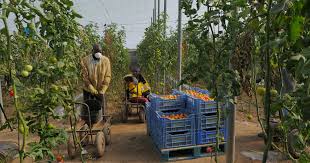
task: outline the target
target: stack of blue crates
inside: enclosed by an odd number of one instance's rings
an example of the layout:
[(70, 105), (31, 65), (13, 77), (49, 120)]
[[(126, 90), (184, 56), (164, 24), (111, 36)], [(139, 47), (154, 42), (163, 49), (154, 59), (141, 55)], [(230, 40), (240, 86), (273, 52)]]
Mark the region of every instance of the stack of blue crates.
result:
[[(178, 95), (176, 99), (164, 99), (157, 95), (151, 94), (150, 100), (151, 102), (147, 104), (147, 109), (146, 109), (148, 132), (151, 136), (156, 145), (160, 149), (164, 149), (195, 145), (196, 141), (195, 140), (195, 115), (186, 110), (185, 104), (186, 102), (186, 95)], [(172, 114), (187, 114), (186, 118), (173, 120), (168, 119), (162, 117)]]
[[(186, 105), (187, 110), (188, 110), (195, 114), (196, 118), (196, 131), (195, 135), (196, 143), (197, 145), (210, 144), (214, 143), (216, 142), (217, 134), (216, 135), (217, 131), (216, 132), (217, 126), (217, 105), (216, 101), (205, 101), (201, 99), (192, 96), (176, 90), (174, 90), (174, 94), (184, 94), (187, 96)], [(226, 141), (227, 137), (227, 133), (226, 120), (223, 115), (222, 113), (221, 115), (219, 135), (221, 139), (221, 141)], [(188, 89), (190, 89), (200, 93), (209, 95), (209, 91), (198, 88), (192, 87)], [(220, 108), (223, 113), (223, 108)]]
[[(151, 94), (150, 99), (150, 103), (147, 103), (146, 108), (147, 129), (149, 134), (158, 148), (161, 149), (175, 148), (180, 147), (197, 145), (212, 144), (216, 142), (217, 134), (217, 105), (215, 101), (205, 101), (180, 91), (174, 90), (174, 95), (178, 95), (176, 99), (164, 99), (160, 96), (155, 94)], [(218, 135), (221, 139), (220, 140), (225, 142), (227, 137), (226, 119), (221, 115), (220, 127)], [(179, 114), (183, 113), (187, 115), (187, 117), (183, 119), (172, 120), (162, 117), (172, 114)], [(192, 88), (190, 89), (200, 93), (209, 95), (209, 91), (197, 88)]]

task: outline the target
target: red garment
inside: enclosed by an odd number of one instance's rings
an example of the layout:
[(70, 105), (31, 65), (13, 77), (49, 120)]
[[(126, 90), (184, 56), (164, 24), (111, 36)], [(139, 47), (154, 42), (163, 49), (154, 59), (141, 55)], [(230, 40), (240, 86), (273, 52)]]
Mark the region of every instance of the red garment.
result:
[(129, 100), (129, 101), (133, 103), (145, 103), (150, 101), (146, 98), (144, 97), (143, 97), (134, 97)]

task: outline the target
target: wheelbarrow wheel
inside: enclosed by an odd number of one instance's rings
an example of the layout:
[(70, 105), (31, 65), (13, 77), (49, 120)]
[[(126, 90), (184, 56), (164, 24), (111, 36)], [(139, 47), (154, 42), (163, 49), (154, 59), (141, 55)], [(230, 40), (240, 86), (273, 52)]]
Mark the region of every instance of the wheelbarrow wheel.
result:
[(106, 142), (105, 141), (105, 137), (103, 132), (101, 131), (97, 133), (96, 136), (96, 143), (97, 155), (98, 157), (102, 157), (104, 154)]
[(140, 108), (139, 111), (139, 118), (141, 123), (145, 123), (146, 119), (145, 112), (144, 108)]
[(109, 127), (108, 127), (103, 130), (105, 138), (105, 143), (106, 145), (110, 145), (111, 143), (111, 131)]
[(122, 115), (122, 121), (123, 123), (127, 123), (128, 119), (128, 110), (126, 105), (123, 106)]
[(76, 151), (75, 152), (76, 148), (75, 150), (75, 145), (72, 134), (70, 134), (70, 135), (67, 142), (67, 149), (68, 155), (70, 159), (74, 159)]
[(290, 154), (293, 158), (297, 159), (301, 156), (300, 155), (304, 149), (302, 148), (304, 147), (302, 143), (299, 138), (299, 133), (298, 129), (295, 129), (291, 131), (288, 135), (288, 150)]

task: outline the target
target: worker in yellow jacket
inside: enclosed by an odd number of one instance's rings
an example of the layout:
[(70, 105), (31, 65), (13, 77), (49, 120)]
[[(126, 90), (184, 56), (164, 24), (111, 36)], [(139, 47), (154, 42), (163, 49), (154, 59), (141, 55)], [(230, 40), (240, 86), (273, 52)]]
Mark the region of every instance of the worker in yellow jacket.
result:
[(105, 56), (102, 55), (102, 50), (99, 44), (95, 44), (94, 46), (93, 44), (92, 54), (89, 55), (84, 57), (81, 61), (82, 73), (83, 83), (84, 81), (83, 93), (84, 99), (85, 101), (91, 97), (96, 97), (96, 99), (100, 101), (103, 107), (105, 106), (104, 96), (109, 86), (111, 79), (111, 67), (109, 59)]
[(148, 95), (149, 95), (151, 90), (149, 85), (147, 81), (145, 79), (140, 72), (140, 68), (138, 67), (133, 67), (132, 70), (131, 68), (132, 74), (126, 76), (132, 76), (133, 81), (128, 82), (128, 93), (129, 99), (131, 102), (144, 103), (148, 101)]

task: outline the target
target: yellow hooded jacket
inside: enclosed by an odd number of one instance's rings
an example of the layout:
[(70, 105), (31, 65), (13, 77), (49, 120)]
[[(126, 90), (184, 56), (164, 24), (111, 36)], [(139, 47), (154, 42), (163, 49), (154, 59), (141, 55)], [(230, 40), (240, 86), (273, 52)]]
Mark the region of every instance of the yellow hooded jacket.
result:
[(138, 82), (136, 85), (134, 82), (130, 82), (128, 85), (129, 92), (130, 94), (130, 98), (137, 97), (143, 97), (144, 93), (148, 92), (150, 91), (150, 87), (148, 82), (142, 77), (142, 75), (138, 78)]

